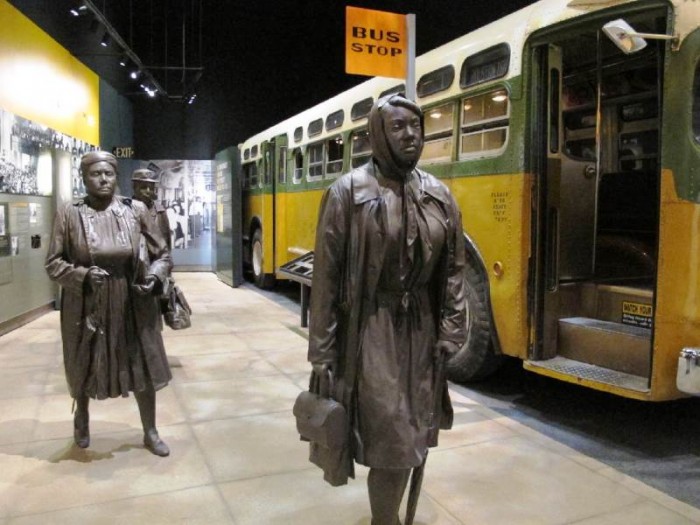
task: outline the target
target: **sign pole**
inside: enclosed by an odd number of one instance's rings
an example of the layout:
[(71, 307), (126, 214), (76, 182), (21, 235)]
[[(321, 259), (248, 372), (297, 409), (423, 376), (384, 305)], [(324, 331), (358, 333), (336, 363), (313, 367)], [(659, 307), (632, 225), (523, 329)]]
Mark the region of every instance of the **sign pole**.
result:
[(408, 38), (407, 43), (408, 50), (407, 55), (406, 80), (406, 95), (409, 100), (416, 101), (416, 73), (415, 66), (416, 62), (415, 39), (415, 14), (406, 14), (406, 26)]

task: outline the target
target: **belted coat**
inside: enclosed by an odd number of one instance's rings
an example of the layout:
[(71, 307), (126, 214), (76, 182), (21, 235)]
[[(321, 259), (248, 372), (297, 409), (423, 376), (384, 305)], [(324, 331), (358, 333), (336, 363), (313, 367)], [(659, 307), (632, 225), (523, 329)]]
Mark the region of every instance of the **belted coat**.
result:
[[(91, 220), (96, 212), (84, 199), (74, 203), (68, 203), (56, 212), (45, 265), (49, 277), (62, 286), (61, 307), (61, 329), (65, 372), (70, 394), (74, 398), (84, 394), (85, 381), (92, 367), (90, 341), (95, 329), (87, 317), (100, 306), (109, 315), (110, 310), (122, 307), (108, 303), (112, 297), (107, 297), (108, 304), (100, 305), (95, 293), (85, 283), (87, 273), (94, 264), (90, 240), (94, 235), (91, 231)], [(166, 283), (172, 264), (165, 240), (159, 233), (144, 204), (127, 198), (115, 197), (108, 209), (118, 224), (120, 230), (126, 232), (127, 242), (131, 247), (132, 255), (125, 277), (128, 281), (129, 303), (133, 308), (134, 333), (127, 338), (137, 346), (148, 378), (156, 390), (166, 385), (171, 378), (161, 336), (162, 321), (156, 299), (153, 295), (141, 295), (134, 292), (134, 287), (144, 283), (146, 275), (155, 275), (161, 287)], [(133, 348), (124, 351), (134, 352)]]
[[(319, 458), (327, 481), (333, 485), (344, 484), (349, 476), (354, 477), (353, 462), (361, 453), (361, 433), (357, 426), (357, 394), (358, 362), (366, 352), (383, 352), (362, 337), (368, 320), (377, 310), (377, 289), (387, 250), (386, 234), (387, 208), (381, 193), (374, 162), (370, 162), (339, 178), (326, 192), (322, 200), (317, 229), (313, 279), (311, 292), (308, 360), (314, 364), (329, 364), (336, 377), (335, 398), (345, 406), (350, 418), (349, 450), (341, 456)], [(466, 301), (464, 279), (465, 254), (460, 212), (450, 192), (438, 179), (418, 168), (411, 173), (412, 189), (418, 202), (435, 204), (446, 236), (428, 287), (434, 323), (428, 323), (436, 329), (433, 340), (446, 340), (461, 346), (466, 340)], [(447, 388), (443, 388), (442, 409), (435, 427), (451, 428), (453, 416)], [(435, 428), (428, 446), (434, 446), (437, 441), (437, 428)], [(403, 414), (400, 418), (410, 419), (412, 414)], [(431, 366), (424, 374), (433, 374)], [(380, 440), (383, 436), (369, 436)]]

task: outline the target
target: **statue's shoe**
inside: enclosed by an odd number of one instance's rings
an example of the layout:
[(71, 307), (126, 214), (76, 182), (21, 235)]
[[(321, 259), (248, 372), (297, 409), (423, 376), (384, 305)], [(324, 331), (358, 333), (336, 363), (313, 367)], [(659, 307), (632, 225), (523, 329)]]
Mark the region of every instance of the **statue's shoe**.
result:
[(77, 446), (81, 448), (88, 448), (90, 444), (90, 440), (89, 425), (87, 418), (78, 417), (80, 415), (76, 412), (74, 419), (74, 441)]
[(144, 434), (144, 446), (154, 454), (161, 457), (167, 457), (170, 453), (169, 448), (165, 442), (161, 440), (156, 430), (150, 430)]

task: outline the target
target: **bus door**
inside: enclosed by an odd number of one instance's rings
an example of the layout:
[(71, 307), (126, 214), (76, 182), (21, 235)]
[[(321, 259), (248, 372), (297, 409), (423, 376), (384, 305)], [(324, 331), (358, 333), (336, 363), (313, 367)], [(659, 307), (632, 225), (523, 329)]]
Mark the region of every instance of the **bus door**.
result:
[[(660, 112), (663, 44), (650, 40), (645, 50), (627, 56), (600, 30), (607, 20), (598, 20), (536, 39), (532, 48), (533, 100), (532, 114), (537, 122), (532, 131), (532, 168), (537, 177), (536, 231), (537, 259), (533, 325), (536, 333), (526, 369), (604, 389), (625, 389), (641, 393), (649, 390), (652, 359), (653, 310), (658, 236)], [(626, 19), (638, 32), (665, 33), (666, 9), (632, 13)]]
[(274, 157), (275, 163), (273, 181), (273, 212), (274, 234), (273, 258), (275, 270), (287, 261), (286, 256), (286, 248), (287, 244), (286, 233), (286, 210), (285, 203), (287, 179), (288, 178), (287, 169), (287, 134), (278, 135), (274, 140)]

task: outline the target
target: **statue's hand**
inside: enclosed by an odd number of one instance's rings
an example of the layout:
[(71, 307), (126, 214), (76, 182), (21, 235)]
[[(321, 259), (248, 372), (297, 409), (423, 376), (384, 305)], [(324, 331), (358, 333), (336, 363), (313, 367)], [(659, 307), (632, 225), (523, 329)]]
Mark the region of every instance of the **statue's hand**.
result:
[(319, 377), (326, 378), (328, 371), (333, 369), (330, 364), (324, 363), (312, 363), (312, 368), (314, 373)]
[(104, 283), (106, 279), (110, 276), (108, 272), (100, 268), (95, 266), (90, 268), (86, 276), (86, 279), (90, 288), (95, 291), (101, 287)]
[(133, 288), (137, 294), (143, 296), (150, 295), (153, 293), (157, 283), (157, 278), (153, 275), (146, 275), (144, 284), (137, 284), (133, 285)]
[(436, 344), (434, 348), (434, 357), (437, 359), (443, 356), (445, 359), (449, 359), (459, 351), (459, 346), (455, 343), (451, 341), (443, 340), (439, 340)]

